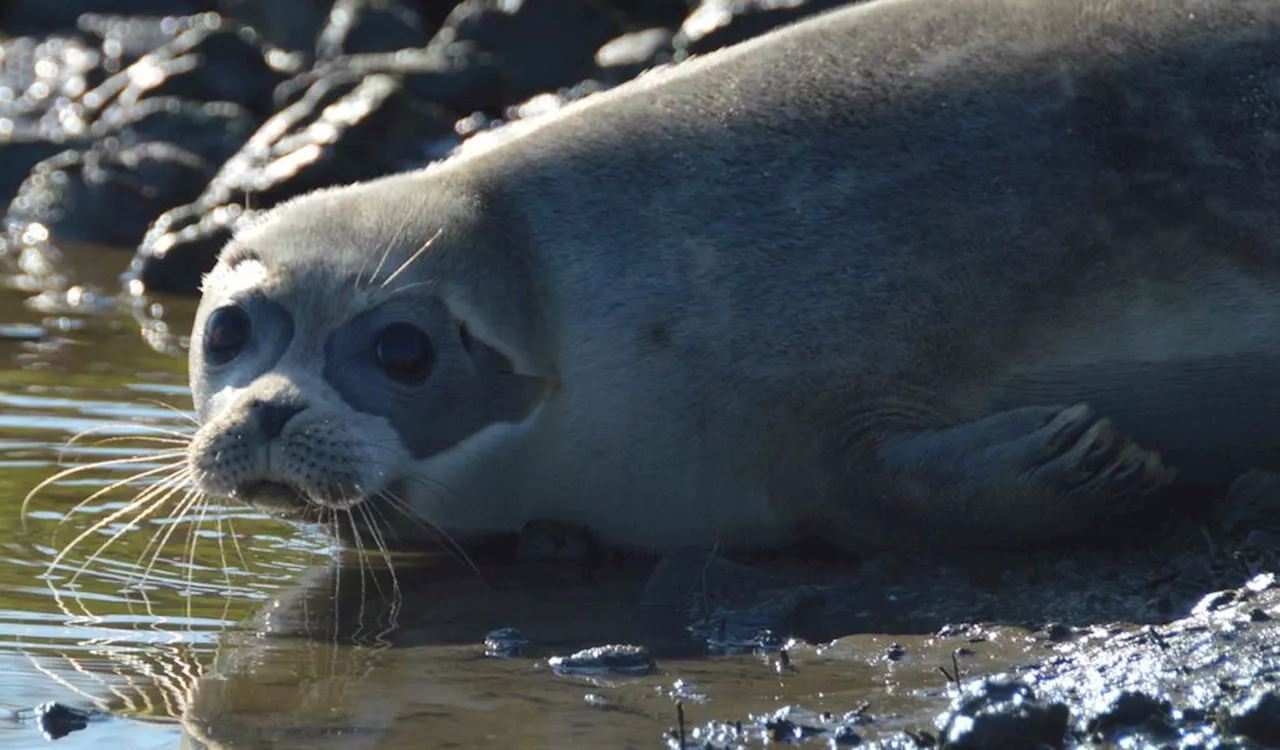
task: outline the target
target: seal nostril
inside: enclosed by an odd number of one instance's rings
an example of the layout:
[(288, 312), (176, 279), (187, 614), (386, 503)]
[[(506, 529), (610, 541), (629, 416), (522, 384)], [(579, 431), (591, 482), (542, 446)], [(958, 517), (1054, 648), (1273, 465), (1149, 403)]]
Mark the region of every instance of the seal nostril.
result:
[(274, 439), (280, 435), (288, 421), (304, 409), (304, 405), (290, 402), (278, 402), (255, 400), (251, 405), (251, 412), (257, 424), (264, 439)]

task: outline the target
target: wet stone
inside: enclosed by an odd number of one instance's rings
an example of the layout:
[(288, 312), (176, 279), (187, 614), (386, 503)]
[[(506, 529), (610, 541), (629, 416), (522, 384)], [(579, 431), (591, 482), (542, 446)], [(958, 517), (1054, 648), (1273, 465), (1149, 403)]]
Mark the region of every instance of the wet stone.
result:
[(1172, 723), (1171, 704), (1166, 700), (1158, 699), (1138, 691), (1124, 691), (1112, 695), (1108, 705), (1089, 720), (1085, 728), (1089, 734), (1105, 741), (1118, 740), (1133, 732), (1157, 737), (1172, 736), (1176, 731)]
[(1014, 748), (1063, 747), (1068, 727), (1069, 712), (1065, 704), (1041, 702), (1029, 686), (1020, 682), (994, 679), (974, 681), (965, 685), (960, 696), (954, 701), (951, 710), (940, 719), (946, 746), (958, 750), (965, 748)]
[(799, 723), (786, 715), (790, 709), (784, 707), (774, 716), (764, 722), (765, 737), (771, 742), (792, 742), (804, 740), (825, 733), (823, 728)]
[(19, 188), (7, 212), (7, 216), (23, 221), (43, 223), (56, 237), (131, 248), (141, 240), (154, 217), (177, 201), (192, 200), (199, 194), (213, 170), (200, 157), (170, 143), (153, 142), (131, 147), (120, 147), (117, 140), (98, 141), (85, 152), (68, 151), (37, 164)]
[(1259, 690), (1250, 696), (1246, 701), (1232, 709), (1229, 714), (1228, 725), (1231, 732), (1245, 737), (1265, 747), (1280, 747), (1280, 697), (1273, 690)]
[(44, 33), (74, 29), (79, 19), (86, 14), (104, 13), (131, 16), (147, 16), (184, 15), (207, 8), (211, 3), (199, 0), (58, 0), (54, 3), (47, 0), (9, 0), (0, 6), (0, 28), (12, 34)]
[(679, 57), (706, 53), (757, 36), (782, 25), (792, 23), (821, 11), (845, 4), (848, 0), (812, 0), (802, 3), (786, 3), (773, 0), (702, 0), (691, 11), (675, 36), (673, 43)]
[(1045, 636), (1050, 642), (1057, 643), (1068, 641), (1074, 636), (1075, 632), (1071, 626), (1058, 622), (1048, 624), (1045, 628)]
[[(497, 110), (504, 104), (563, 87), (589, 77), (596, 71), (595, 54), (604, 43), (624, 31), (620, 18), (608, 12), (607, 7), (589, 0), (560, 0), (556, 2), (497, 3), (467, 0), (457, 6), (433, 42), (472, 44), (480, 53), (475, 61), (497, 73), (489, 93), (496, 98), (473, 108)], [(555, 38), (555, 45), (547, 45), (544, 40)]]
[(319, 33), (316, 47), (319, 58), (332, 58), (350, 54), (381, 52), (425, 46), (428, 42), (427, 23), (417, 8), (395, 0), (335, 0), (327, 17), (327, 23)]
[(124, 147), (152, 142), (179, 144), (184, 149), (197, 155), (215, 168), (239, 150), (243, 142), (258, 125), (258, 121), (242, 106), (229, 102), (199, 102), (172, 97), (156, 96), (129, 104), (113, 103), (105, 107), (90, 127), (90, 134), (95, 138), (114, 138)]
[(595, 56), (595, 63), (611, 82), (626, 80), (653, 66), (671, 61), (673, 32), (662, 26), (625, 33), (607, 42), (598, 49)]
[(569, 656), (556, 656), (548, 659), (548, 664), (557, 674), (594, 676), (611, 675), (643, 675), (653, 670), (655, 665), (647, 649), (643, 646), (622, 644), (612, 644), (583, 649)]
[(143, 91), (152, 96), (175, 96), (201, 102), (223, 101), (237, 103), (264, 117), (275, 109), (274, 87), (295, 71), (291, 59), (274, 55), (253, 29), (214, 13), (201, 13), (189, 16), (140, 19), (93, 15), (81, 20), (87, 31), (98, 36), (104, 55), (116, 55), (122, 64), (130, 65), (135, 71), (117, 86), (126, 100), (139, 100)]
[(203, 196), (194, 203), (182, 205), (164, 212), (149, 226), (125, 274), (126, 282), (136, 294), (145, 290), (194, 293), (199, 287), (202, 274), (213, 267), (217, 253), (231, 237), (235, 227), (247, 214), (242, 205), (231, 203), (210, 207), (202, 205)]
[(254, 210), (267, 209), (279, 202), (314, 189), (342, 182), (370, 179), (421, 165), (429, 161), (421, 148), (430, 135), (452, 133), (452, 124), (408, 95), (398, 81), (390, 76), (376, 75), (357, 80), (337, 76), (317, 81), (295, 102), (268, 119), (241, 150), (229, 159), (194, 201), (161, 214), (142, 239), (127, 275), (152, 291), (195, 294), (202, 274), (213, 267), (216, 254), (237, 222), (244, 218), (244, 205), (249, 202)]
[(76, 708), (57, 702), (46, 702), (35, 707), (34, 712), (37, 725), (44, 736), (50, 741), (60, 739), (73, 732), (85, 729), (90, 721), (103, 716), (102, 712)]
[(483, 643), (485, 651), (485, 656), (493, 658), (516, 658), (524, 655), (525, 650), (529, 644), (528, 640), (518, 629), (507, 627), (493, 630), (486, 634)]

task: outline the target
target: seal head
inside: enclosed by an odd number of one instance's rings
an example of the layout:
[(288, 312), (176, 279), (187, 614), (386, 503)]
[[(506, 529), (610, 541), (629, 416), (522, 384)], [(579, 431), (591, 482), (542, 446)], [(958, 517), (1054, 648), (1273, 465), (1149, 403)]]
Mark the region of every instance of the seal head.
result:
[[(342, 527), (341, 511), (357, 513), (348, 522), (394, 530), (396, 524), (358, 516), (377, 512), (395, 514), (404, 504), (405, 482), (414, 481), (417, 462), (447, 452), (486, 427), (517, 424), (526, 419), (549, 392), (550, 377), (519, 369), (508, 342), (491, 342), (467, 320), (468, 290), (439, 281), (440, 266), (449, 264), (448, 243), (455, 238), (443, 230), (418, 233), (423, 224), (404, 217), (437, 217), (459, 231), (467, 226), (465, 202), (432, 206), (428, 192), (369, 203), (364, 222), (349, 219), (353, 195), (330, 192), (310, 195), (302, 206), (282, 206), (236, 235), (205, 279), (190, 349), (191, 386), (201, 425), (189, 448), (189, 462), (198, 487), (208, 493), (239, 498), (263, 510), (286, 517), (308, 517)], [(373, 495), (386, 498), (385, 507), (361, 504)]]

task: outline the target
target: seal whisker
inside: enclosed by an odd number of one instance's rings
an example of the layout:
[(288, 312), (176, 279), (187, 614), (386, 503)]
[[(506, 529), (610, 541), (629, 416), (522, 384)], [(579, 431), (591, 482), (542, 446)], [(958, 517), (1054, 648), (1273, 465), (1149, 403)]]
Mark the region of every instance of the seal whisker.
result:
[(386, 293), (386, 297), (389, 298), (417, 288), (433, 286), (433, 282), (429, 281), (415, 281), (395, 287)]
[[(392, 600), (398, 600), (401, 594), (398, 580), (388, 546), (382, 532), (378, 527), (378, 517), (386, 523), (386, 517), (377, 506), (367, 503), (360, 503), (355, 506), (361, 513), (365, 520), (365, 525), (369, 530), (378, 551), (387, 567), (392, 583)], [(379, 584), (379, 593), (387, 602), (386, 595)]]
[(198, 428), (199, 424), (198, 418), (188, 411), (179, 408), (158, 399), (147, 398), (137, 399), (137, 403), (157, 406), (167, 410), (179, 416), (187, 422)]
[(437, 490), (447, 493), (452, 493), (455, 497), (463, 500), (467, 500), (467, 495), (451, 485), (432, 476), (424, 474), (415, 474), (410, 476), (405, 477), (405, 481), (409, 483), (418, 485), (430, 492), (439, 500), (444, 500), (444, 497)]
[[(115, 542), (124, 534), (134, 529), (137, 525), (163, 506), (167, 496), (159, 496), (167, 488), (170, 493), (177, 490), (181, 483), (181, 479), (174, 477), (173, 481), (154, 486), (156, 497), (141, 495), (121, 510), (139, 510), (138, 514), (131, 519), (86, 557), (66, 582), (66, 585), (73, 585), (84, 572)], [(79, 543), (82, 539), (102, 529), (111, 522), (104, 521), (93, 525), (81, 536), (64, 546), (46, 568), (50, 571), (54, 571)]]
[(127, 504), (89, 526), (61, 548), (47, 567), (48, 571), (56, 570), (61, 563), (80, 542), (127, 515), (141, 508), (140, 512), (113, 534), (89, 556), (83, 565), (72, 575), (67, 584), (73, 584), (92, 562), (112, 543), (162, 506), (171, 493), (181, 486), (184, 479), (181, 470), (154, 485), (149, 487)]
[(365, 557), (365, 550), (360, 530), (350, 506), (342, 508), (341, 513), (346, 516), (350, 527), (353, 541), (356, 548), (356, 555), (359, 584), (359, 594), (358, 599), (359, 607), (356, 620), (357, 625), (351, 636), (352, 641), (358, 641), (360, 635), (364, 628), (364, 620), (365, 616), (367, 591), (366, 586), (366, 577), (367, 567)]
[[(189, 442), (192, 433), (178, 431), (149, 424), (132, 422), (127, 425), (130, 430), (143, 430), (150, 431), (154, 435), (136, 435), (132, 434), (111, 436), (116, 438), (155, 441), (157, 435), (170, 437), (183, 442)], [(66, 440), (59, 452), (60, 461), (66, 449), (74, 445), (86, 436), (101, 432), (118, 429), (123, 425), (116, 423), (94, 425), (77, 432)]]
[(169, 542), (177, 528), (180, 520), (191, 506), (201, 501), (204, 494), (193, 488), (189, 490), (176, 504), (166, 520), (168, 522), (163, 529), (156, 529), (139, 559), (154, 547), (149, 561), (143, 572), (142, 580), (143, 584), (148, 580), (165, 547)]
[(379, 285), (380, 288), (384, 289), (396, 278), (407, 269), (425, 253), (443, 233), (443, 228), (440, 228), (432, 235), (424, 241), (422, 245)]
[[(190, 595), (194, 588), (194, 574), (196, 563), (196, 549), (202, 527), (210, 505), (205, 496), (200, 496), (192, 505), (192, 509), (198, 511), (195, 517), (195, 525), (188, 528), (186, 545), (188, 565), (187, 579), (188, 583), (188, 620), (190, 620), (190, 603), (194, 596)], [(227, 583), (230, 588), (230, 579), (224, 565), (224, 574), (228, 576)], [(221, 540), (218, 546), (221, 550)], [(225, 554), (222, 559), (225, 563)]]
[[(330, 629), (332, 636), (332, 642), (337, 645), (341, 623), (340, 614), (341, 590), (341, 550), (336, 561), (338, 567), (333, 577), (333, 594), (331, 611), (332, 625)], [(340, 522), (339, 511), (334, 508), (324, 507), (320, 514), (322, 518), (327, 517), (327, 522), (337, 529)], [(332, 658), (336, 660), (336, 652)]]
[[(440, 527), (415, 513), (408, 503), (390, 490), (384, 490), (377, 495), (394, 507), (401, 516), (405, 518), (440, 542), (442, 548), (457, 560), (466, 564), (475, 574), (483, 579), (483, 575), (481, 571), (462, 546)], [(434, 492), (428, 485), (427, 491)]]
[(226, 520), (232, 545), (243, 571), (248, 571), (250, 567), (244, 554), (238, 539), (238, 534), (234, 526), (233, 520), (228, 516)]
[[(183, 497), (171, 509), (165, 520), (170, 524), (156, 530), (138, 555), (136, 562), (140, 564), (156, 542), (158, 537), (166, 529), (175, 527), (174, 521), (185, 503), (189, 502), (192, 495), (202, 494), (198, 489), (190, 485), (190, 481), (193, 471), (187, 466), (184, 470), (175, 475), (176, 482), (167, 490), (166, 501), (179, 491), (185, 490)], [(145, 582), (146, 574), (143, 579)]]
[[(399, 243), (405, 230), (411, 222), (413, 215), (413, 211), (405, 211), (400, 223), (393, 234), (388, 238), (380, 252), (374, 253), (367, 253), (359, 271), (356, 276), (355, 285), (358, 289), (374, 282), (387, 259)], [(379, 255), (379, 262), (366, 282), (361, 280), (370, 258), (375, 254)]]
[[(110, 484), (97, 490), (62, 514), (54, 528), (59, 527), (76, 513), (95, 500), (121, 487), (135, 482), (140, 479), (166, 472), (175, 472), (172, 476), (163, 478), (145, 489), (130, 502), (115, 513), (127, 513), (139, 503), (144, 502), (154, 493), (159, 492), (174, 481), (183, 481), (179, 478), (184, 470), (183, 463), (176, 463), (153, 468), (134, 474)], [(114, 514), (108, 518), (119, 517)]]
[(20, 515), (25, 523), (31, 501), (40, 491), (69, 477), (96, 469), (169, 459), (178, 459), (179, 463), (153, 468), (118, 481), (95, 492), (72, 508), (67, 514), (74, 513), (89, 502), (119, 487), (175, 467), (185, 460), (185, 452), (169, 452), (123, 458), (102, 460), (83, 464), (60, 471), (40, 482), (28, 492), (20, 506)]
[(184, 446), (190, 443), (190, 438), (152, 436), (120, 435), (96, 439), (90, 445), (97, 446), (123, 442), (130, 442), (137, 441), (167, 445), (180, 445)]
[(226, 589), (223, 593), (224, 605), (222, 619), (225, 620), (230, 607), (232, 591), (236, 588), (231, 578), (231, 565), (227, 554), (223, 526), (223, 514), (219, 513), (215, 518), (215, 537), (217, 541), (218, 551)]
[(363, 516), (385, 565), (391, 581), (392, 591), (390, 599), (388, 599), (379, 582), (378, 589), (384, 603), (388, 605), (387, 622), (386, 626), (375, 634), (375, 640), (380, 643), (389, 645), (385, 637), (398, 627), (399, 612), (402, 601), (402, 593), (394, 563), (381, 532), (378, 528), (374, 514), (382, 515), (377, 507), (366, 503), (362, 503), (355, 506)]

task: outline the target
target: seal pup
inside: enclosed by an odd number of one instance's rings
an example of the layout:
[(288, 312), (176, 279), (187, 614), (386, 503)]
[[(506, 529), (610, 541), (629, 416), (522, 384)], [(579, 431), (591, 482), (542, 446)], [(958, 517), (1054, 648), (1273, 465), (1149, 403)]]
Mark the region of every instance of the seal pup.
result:
[(1249, 468), (1280, 465), (1280, 2), (1269, 0), (871, 0), (669, 68), (466, 143), (452, 156), (418, 171), (311, 193), (273, 208), (236, 233), (205, 280), (190, 349), (191, 384), (200, 424), (188, 452), (197, 487), (283, 514), (333, 521), (340, 533), (409, 546), (511, 532), (540, 518), (583, 527), (607, 545), (661, 552), (684, 546), (768, 547), (816, 530), (848, 548), (1030, 545), (1095, 528), (1102, 518), (1160, 505), (1172, 487), (1221, 487)]

